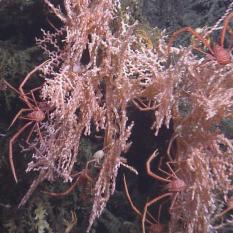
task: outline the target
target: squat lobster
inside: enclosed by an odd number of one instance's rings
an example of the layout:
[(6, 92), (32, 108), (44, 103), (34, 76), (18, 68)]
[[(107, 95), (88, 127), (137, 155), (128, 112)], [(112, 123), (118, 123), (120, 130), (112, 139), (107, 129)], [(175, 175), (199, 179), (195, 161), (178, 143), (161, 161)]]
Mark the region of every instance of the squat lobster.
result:
[(5, 81), (6, 86), (15, 91), (24, 102), (27, 106), (27, 108), (22, 108), (16, 115), (12, 121), (8, 129), (13, 125), (18, 118), (26, 120), (28, 120), (28, 122), (23, 125), (13, 136), (10, 140), (9, 143), (9, 161), (14, 178), (17, 184), (18, 180), (17, 177), (13, 160), (13, 145), (16, 140), (23, 131), (27, 128), (34, 123), (32, 127), (26, 140), (28, 144), (30, 140), (33, 133), (36, 127), (40, 139), (42, 139), (39, 123), (43, 121), (45, 118), (45, 114), (39, 106), (34, 96), (34, 91), (38, 90), (40, 88), (36, 88), (30, 91), (31, 96), (32, 98), (29, 97), (27, 93), (24, 92), (23, 87), (27, 81), (31, 78), (33, 74), (41, 68), (47, 61), (46, 61), (32, 70), (25, 78), (20, 85), (19, 90), (15, 89), (12, 85)]
[(173, 33), (168, 43), (168, 54), (170, 54), (170, 49), (172, 45), (176, 39), (178, 35), (184, 32), (189, 32), (202, 43), (207, 48), (209, 52), (206, 52), (199, 48), (194, 45), (193, 44), (193, 49), (194, 49), (214, 59), (221, 65), (225, 65), (230, 63), (231, 61), (231, 48), (228, 49), (224, 48), (224, 43), (226, 31), (228, 27), (230, 21), (233, 16), (233, 12), (232, 11), (225, 19), (223, 25), (223, 27), (220, 34), (219, 42), (215, 43), (211, 46), (208, 40), (193, 29), (194, 28), (188, 27), (184, 27)]
[(159, 170), (168, 176), (165, 178), (158, 175), (151, 171), (151, 164), (152, 160), (156, 158), (158, 154), (158, 153), (157, 149), (149, 158), (147, 161), (146, 166), (146, 170), (148, 175), (155, 179), (160, 181), (164, 183), (166, 183), (165, 187), (167, 190), (167, 192), (156, 197), (146, 203), (144, 209), (142, 216), (142, 232), (145, 233), (145, 222), (149, 207), (153, 205), (162, 199), (167, 198), (165, 197), (170, 197), (172, 198), (170, 207), (170, 211), (174, 206), (175, 202), (179, 194), (180, 193), (184, 191), (187, 187), (186, 183), (176, 175), (170, 164), (172, 163), (170, 162), (166, 163), (170, 171), (170, 173), (169, 173), (165, 171), (160, 168)]

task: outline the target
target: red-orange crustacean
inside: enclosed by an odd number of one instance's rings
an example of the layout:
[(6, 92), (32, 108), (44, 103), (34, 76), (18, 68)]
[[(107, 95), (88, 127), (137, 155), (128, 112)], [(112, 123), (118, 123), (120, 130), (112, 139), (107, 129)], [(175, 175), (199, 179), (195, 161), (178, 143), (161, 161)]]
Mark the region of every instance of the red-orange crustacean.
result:
[[(204, 37), (194, 30), (193, 28), (189, 27), (184, 27), (173, 33), (168, 43), (168, 54), (170, 54), (170, 50), (172, 45), (176, 39), (178, 35), (184, 32), (189, 32), (196, 38), (201, 42), (202, 42), (204, 46), (208, 49), (208, 52), (206, 52), (201, 49), (200, 48), (193, 45), (193, 49), (194, 49), (214, 59), (221, 65), (226, 65), (230, 63), (231, 61), (231, 48), (226, 49), (224, 46), (225, 35), (230, 21), (233, 16), (233, 12), (232, 12), (225, 18), (222, 29), (220, 35), (219, 42), (217, 43), (213, 43), (213, 45), (210, 45), (209, 41)], [(231, 40), (233, 40), (233, 33), (231, 33)]]

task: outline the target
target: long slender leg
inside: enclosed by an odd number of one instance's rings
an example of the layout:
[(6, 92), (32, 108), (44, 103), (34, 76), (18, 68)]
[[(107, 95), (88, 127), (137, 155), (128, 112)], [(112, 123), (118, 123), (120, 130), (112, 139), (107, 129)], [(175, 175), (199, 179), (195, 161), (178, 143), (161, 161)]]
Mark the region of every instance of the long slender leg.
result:
[(31, 90), (30, 89), (30, 93), (34, 102), (35, 106), (39, 108), (39, 107), (35, 98), (34, 92), (41, 89), (41, 87), (36, 87), (38, 88), (35, 88)]
[(170, 54), (170, 50), (172, 45), (178, 36), (180, 34), (184, 32), (190, 32), (195, 37), (198, 39), (207, 47), (211, 54), (214, 54), (213, 51), (210, 46), (207, 40), (198, 33), (193, 29), (190, 27), (185, 27), (183, 28), (182, 28), (173, 33), (168, 43), (168, 55)]
[[(158, 170), (165, 174), (166, 175), (168, 176), (164, 179), (170, 180), (171, 176), (172, 177), (174, 178), (178, 178), (176, 176), (174, 177), (174, 173), (176, 174), (180, 169), (178, 169), (174, 172), (170, 173), (169, 173), (161, 168), (161, 165), (159, 165)], [(165, 164), (170, 163), (172, 162), (168, 162)], [(170, 171), (170, 168), (169, 169)]]
[(4, 82), (8, 87), (14, 91), (19, 95), (20, 95), (20, 92), (9, 83), (5, 80), (4, 81)]
[(176, 176), (178, 175), (176, 175), (178, 171), (182, 170), (179, 168), (174, 171), (171, 166), (171, 164), (177, 164), (183, 162), (187, 162), (186, 158), (185, 160), (175, 161), (170, 161), (166, 162), (167, 165), (169, 169), (173, 175), (174, 178), (178, 179), (180, 178)]
[(138, 98), (139, 99), (135, 99), (132, 101), (137, 108), (142, 111), (148, 111), (157, 109), (159, 107), (158, 103), (157, 105), (153, 105), (151, 104), (151, 100), (147, 100), (148, 102), (148, 104), (143, 103), (143, 101)]
[(76, 179), (73, 183), (66, 191), (62, 192), (51, 192), (43, 191), (43, 193), (48, 194), (48, 195), (57, 197), (61, 196), (65, 196), (71, 193), (77, 185), (79, 182), (80, 181), (81, 183), (82, 176), (86, 176), (85, 177), (88, 181), (92, 181), (92, 179), (87, 173), (86, 169), (83, 169), (83, 170), (75, 174), (76, 178)]
[[(37, 101), (35, 99), (34, 92), (42, 88), (43, 87), (39, 87), (35, 88), (31, 90), (27, 93), (26, 94), (28, 100), (31, 101), (32, 108), (33, 107), (35, 103), (35, 106), (39, 108), (37, 104)], [(24, 102), (26, 100), (20, 95), (20, 100), (21, 98)], [(28, 96), (31, 95), (31, 97)]]
[(23, 112), (31, 111), (31, 109), (21, 109), (15, 116), (12, 121), (9, 127), (7, 128), (10, 129), (11, 127)]
[(26, 142), (28, 145), (31, 138), (33, 132), (35, 128), (36, 124), (34, 124), (30, 131), (28, 136), (26, 140)]
[(46, 61), (41, 64), (37, 66), (30, 72), (29, 72), (22, 82), (19, 87), (19, 92), (21, 93), (22, 97), (29, 107), (32, 108), (32, 106), (28, 98), (26, 93), (24, 92), (23, 87), (27, 81), (31, 78), (33, 74), (45, 65), (48, 61), (47, 59)]
[(28, 127), (33, 123), (31, 122), (29, 122), (26, 124), (18, 130), (16, 134), (15, 133), (11, 139), (10, 138), (9, 147), (9, 160), (11, 168), (14, 178), (17, 184), (18, 181), (14, 165), (13, 158), (13, 146), (14, 142), (21, 133)]
[(77, 177), (75, 181), (66, 191), (60, 192), (51, 192), (43, 191), (43, 193), (50, 195), (48, 196), (60, 197), (65, 196), (71, 193), (77, 185), (79, 181), (80, 176), (78, 177)]
[(169, 142), (168, 149), (167, 147), (167, 152), (168, 158), (172, 161), (173, 160), (170, 151), (171, 153), (171, 148), (173, 143), (179, 135), (177, 132), (176, 134), (172, 136), (171, 140)]
[[(4, 81), (4, 82), (7, 86), (18, 94), (20, 99), (24, 101), (25, 103), (25, 100), (20, 92), (9, 83), (5, 80)], [(29, 99), (27, 100), (33, 101), (31, 98), (27, 97)], [(26, 104), (28, 105), (27, 101)], [(27, 106), (30, 107), (32, 106)]]
[(140, 216), (142, 216), (142, 214), (134, 204), (130, 196), (127, 185), (125, 175), (123, 177), (124, 184), (124, 188), (126, 193), (126, 196), (129, 202), (132, 209)]
[(159, 206), (158, 216), (158, 220), (157, 220), (159, 224), (160, 222), (161, 211), (162, 205)]
[(231, 19), (232, 17), (233, 19), (233, 12), (231, 13), (226, 17), (224, 21), (223, 26), (220, 37), (220, 46), (223, 47), (224, 45), (225, 34), (229, 23)]
[(145, 225), (146, 215), (149, 207), (157, 202), (162, 199), (166, 197), (171, 196), (174, 194), (172, 193), (167, 193), (163, 194), (157, 197), (146, 203), (146, 205), (145, 205), (142, 217), (142, 232), (145, 233)]
[(149, 158), (147, 161), (146, 166), (146, 168), (148, 175), (154, 178), (163, 182), (165, 182), (169, 183), (171, 181), (168, 179), (166, 179), (162, 177), (157, 175), (151, 171), (151, 168), (150, 168), (152, 160), (158, 155), (158, 151), (156, 150)]
[(39, 137), (42, 143), (43, 141), (44, 143), (44, 140), (41, 133), (40, 127), (38, 122), (35, 123), (38, 133)]
[[(174, 178), (179, 179), (176, 174), (172, 168), (170, 164), (173, 163), (177, 163), (175, 162), (168, 162), (166, 163), (169, 169), (173, 175)], [(178, 168), (176, 172), (179, 170)]]
[[(126, 196), (129, 202), (131, 207), (136, 213), (137, 214), (140, 216), (142, 216), (142, 214), (139, 210), (134, 204), (130, 196), (127, 185), (125, 175), (123, 177), (124, 184), (124, 188), (126, 193)], [(151, 221), (157, 222), (149, 212), (148, 213), (149, 217), (153, 220)], [(153, 224), (153, 222), (149, 221), (151, 220), (145, 219), (146, 222), (150, 224)]]
[(206, 52), (199, 48), (195, 46), (192, 46), (193, 49), (203, 54), (210, 59), (214, 59), (214, 56), (210, 53)]
[[(35, 121), (34, 118), (29, 117), (25, 116), (26, 117), (22, 116), (24, 117), (20, 117), (18, 118), (31, 121)], [(32, 111), (31, 109), (30, 111)]]
[(173, 198), (172, 197), (172, 201), (169, 209), (170, 209), (170, 211), (173, 209), (175, 202), (179, 194), (179, 192), (176, 192)]
[(170, 166), (167, 165), (171, 162), (166, 162), (167, 166), (168, 166), (170, 171), (173, 171), (170, 173), (164, 170), (160, 167), (160, 166), (159, 164), (158, 170), (165, 174), (166, 176), (167, 174), (167, 177), (163, 179), (167, 180), (167, 182), (171, 182), (171, 179), (172, 177), (176, 179), (179, 178), (175, 175), (176, 173), (177, 172), (181, 169), (177, 169), (175, 172)]

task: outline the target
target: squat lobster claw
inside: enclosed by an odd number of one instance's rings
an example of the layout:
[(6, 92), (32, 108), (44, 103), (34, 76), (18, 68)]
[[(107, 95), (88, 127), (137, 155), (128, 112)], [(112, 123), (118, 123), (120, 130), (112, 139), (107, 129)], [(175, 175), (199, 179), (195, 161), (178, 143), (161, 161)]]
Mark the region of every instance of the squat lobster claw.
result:
[(218, 63), (218, 64), (223, 65), (229, 64), (231, 61), (231, 48), (228, 49), (224, 48), (224, 43), (226, 31), (228, 27), (230, 21), (233, 16), (233, 12), (232, 12), (225, 18), (220, 36), (219, 42), (215, 43), (211, 46), (208, 40), (193, 29), (194, 28), (188, 27), (184, 27), (173, 33), (168, 43), (168, 55), (170, 54), (170, 50), (172, 45), (175, 41), (179, 34), (183, 33), (184, 32), (189, 32), (197, 39), (207, 48), (209, 52), (206, 52), (199, 48), (194, 45), (193, 44), (193, 49), (194, 49), (206, 55), (215, 59)]

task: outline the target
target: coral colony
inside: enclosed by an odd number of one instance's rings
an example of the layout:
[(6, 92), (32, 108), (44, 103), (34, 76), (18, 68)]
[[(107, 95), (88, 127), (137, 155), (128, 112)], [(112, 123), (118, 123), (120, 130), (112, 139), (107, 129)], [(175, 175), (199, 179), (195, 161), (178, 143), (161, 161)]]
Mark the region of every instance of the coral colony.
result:
[[(162, 168), (155, 169), (151, 167), (152, 162), (158, 160), (158, 150), (151, 154), (145, 166), (148, 175), (159, 182), (163, 188), (158, 196), (148, 198), (141, 210), (131, 198), (126, 179), (121, 182), (125, 184), (126, 196), (136, 214), (141, 218), (142, 232), (162, 232), (163, 227), (150, 212), (150, 208), (161, 205), (165, 199), (170, 201), (168, 207), (169, 219), (168, 228), (169, 232), (181, 232), (194, 233), (217, 232), (225, 227), (233, 224), (233, 217), (229, 214), (232, 208), (232, 200), (233, 142), (221, 132), (219, 125), (222, 119), (232, 119), (233, 93), (233, 67), (231, 50), (232, 40), (232, 28), (230, 23), (233, 17), (232, 4), (215, 25), (204, 29), (201, 34), (189, 27), (182, 28), (169, 37), (162, 31), (156, 43), (152, 43), (146, 33), (137, 33), (137, 23), (130, 23), (128, 15), (122, 16), (120, 2), (116, 0), (65, 0), (62, 8), (48, 0), (44, 0), (50, 10), (61, 22), (62, 26), (58, 27), (50, 21), (51, 31), (43, 31), (43, 37), (37, 40), (37, 45), (41, 47), (48, 57), (42, 64), (34, 68), (25, 78), (17, 90), (6, 82), (9, 88), (14, 89), (27, 106), (16, 115), (11, 124), (15, 124), (20, 119), (26, 119), (26, 123), (14, 135), (9, 142), (9, 159), (13, 175), (16, 182), (18, 178), (14, 162), (14, 145), (26, 128), (30, 129), (26, 142), (33, 155), (26, 171), (36, 171), (38, 175), (18, 206), (24, 206), (37, 186), (45, 180), (52, 182), (58, 180), (71, 183), (71, 187), (65, 194), (72, 191), (74, 186), (84, 179), (88, 182), (95, 179), (87, 172), (92, 166), (101, 164), (93, 192), (93, 199), (87, 232), (91, 230), (93, 223), (101, 214), (114, 190), (119, 167), (124, 165), (136, 173), (123, 156), (134, 142), (129, 140), (134, 123), (128, 117), (128, 109), (133, 105), (140, 111), (148, 111), (154, 115), (154, 121), (149, 129), (157, 135), (164, 124), (168, 129), (172, 120), (173, 133), (165, 155), (167, 161)], [(78, 152), (81, 138), (94, 132), (102, 132), (102, 149), (97, 151), (85, 167), (77, 171), (74, 166), (79, 160)], [(27, 91), (24, 84), (31, 82), (39, 73), (44, 79), (43, 86)], [(175, 47), (174, 43), (185, 34), (190, 34), (192, 38), (188, 47), (181, 46)], [(207, 39), (214, 33), (218, 33), (219, 39)]]

